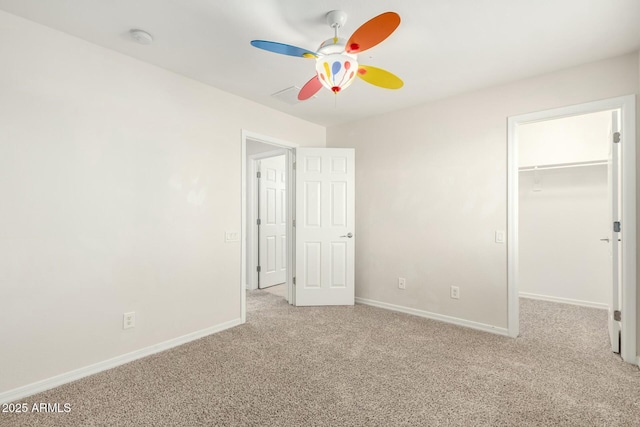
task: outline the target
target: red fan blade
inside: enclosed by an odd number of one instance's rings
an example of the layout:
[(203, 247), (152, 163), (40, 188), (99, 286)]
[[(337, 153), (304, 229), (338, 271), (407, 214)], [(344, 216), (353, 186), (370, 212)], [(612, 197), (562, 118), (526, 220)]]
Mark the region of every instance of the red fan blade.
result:
[(308, 99), (314, 95), (322, 88), (322, 84), (319, 79), (317, 75), (312, 78), (303, 86), (298, 95), (298, 99), (302, 101)]
[(349, 39), (346, 45), (346, 52), (352, 54), (362, 52), (373, 47), (383, 41), (394, 32), (400, 23), (400, 16), (394, 12), (387, 12), (373, 18), (362, 25), (357, 29)]

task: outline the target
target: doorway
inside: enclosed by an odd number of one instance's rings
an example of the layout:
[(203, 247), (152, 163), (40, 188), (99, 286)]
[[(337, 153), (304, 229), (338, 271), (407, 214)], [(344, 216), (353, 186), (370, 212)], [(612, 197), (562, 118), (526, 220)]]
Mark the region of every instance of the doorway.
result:
[(608, 292), (612, 285), (611, 247), (612, 247), (609, 213), (610, 187), (608, 169), (610, 150), (609, 136), (614, 112), (605, 111), (520, 125), (518, 130), (519, 156), (519, 297), (604, 309), (608, 307)]
[[(619, 162), (619, 156), (613, 157), (611, 137), (614, 121), (618, 120), (618, 110), (613, 110), (553, 119), (520, 125), (517, 131), (519, 154), (519, 265), (518, 280), (519, 284), (521, 333), (526, 336), (543, 334), (545, 338), (581, 348), (586, 353), (599, 352), (608, 332), (607, 310), (614, 309), (612, 294), (614, 274), (619, 268), (619, 240), (609, 225), (614, 215), (611, 208), (612, 192), (618, 188), (619, 174), (610, 173)], [(610, 342), (613, 353), (619, 353), (619, 329), (612, 330)], [(613, 328), (619, 322), (611, 322)]]
[[(241, 321), (246, 323), (247, 289), (258, 289), (259, 275), (264, 266), (259, 264), (258, 221), (256, 210), (247, 208), (258, 197), (249, 193), (258, 191), (258, 185), (252, 185), (257, 172), (258, 162), (284, 154), (286, 166), (284, 195), (279, 202), (284, 204), (281, 223), (286, 223), (286, 245), (280, 245), (286, 267), (286, 300), (294, 306), (355, 305), (355, 150), (350, 148), (298, 148), (295, 144), (243, 131), (241, 143), (242, 168), (241, 179), (241, 221), (242, 225), (240, 299)], [(259, 152), (249, 153), (256, 144)]]
[(293, 151), (298, 145), (247, 131), (242, 131), (242, 230), (241, 255), (242, 261), (241, 286), (241, 317), (243, 324), (246, 320), (246, 290), (264, 289), (270, 292), (282, 295), (291, 305), (294, 301), (293, 274), (293, 247), (294, 232), (292, 222), (293, 204), (292, 186), (293, 174)]
[(248, 248), (247, 257), (247, 289), (253, 290), (285, 285), (287, 274), (287, 206), (286, 149), (275, 149), (270, 145), (250, 140), (247, 144), (247, 160), (249, 164), (249, 173), (247, 177), (247, 244)]
[[(636, 364), (636, 301), (635, 268), (636, 264), (635, 231), (635, 97), (629, 96), (523, 115), (509, 118), (508, 129), (509, 169), (508, 192), (508, 291), (509, 335), (516, 337), (519, 332), (519, 297), (523, 296), (608, 309), (609, 325), (612, 347), (615, 352), (618, 336), (623, 346), (618, 348), (624, 361)], [(532, 136), (544, 134), (544, 130), (561, 129), (559, 123), (583, 129), (574, 132), (574, 140), (558, 134), (559, 139), (538, 140), (537, 151), (531, 142)], [(549, 272), (565, 276), (559, 279), (565, 286), (550, 286), (550, 280), (543, 276)], [(620, 193), (615, 190), (615, 164), (619, 164)], [(585, 139), (597, 137), (596, 132), (605, 142), (585, 145)], [(584, 130), (585, 122), (600, 124), (599, 130)], [(619, 203), (606, 196), (614, 192), (621, 195)], [(613, 146), (619, 153), (619, 163), (608, 150)], [(563, 227), (561, 215), (570, 217)], [(607, 259), (608, 253), (613, 255), (611, 265)], [(607, 121), (613, 125), (609, 134)]]

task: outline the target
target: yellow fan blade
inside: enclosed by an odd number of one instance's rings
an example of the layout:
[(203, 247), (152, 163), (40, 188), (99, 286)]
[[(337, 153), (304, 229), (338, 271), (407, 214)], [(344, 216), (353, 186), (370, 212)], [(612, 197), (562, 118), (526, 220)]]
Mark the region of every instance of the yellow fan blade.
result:
[(357, 72), (358, 77), (370, 84), (389, 89), (400, 89), (404, 84), (400, 78), (386, 70), (372, 66), (360, 65)]

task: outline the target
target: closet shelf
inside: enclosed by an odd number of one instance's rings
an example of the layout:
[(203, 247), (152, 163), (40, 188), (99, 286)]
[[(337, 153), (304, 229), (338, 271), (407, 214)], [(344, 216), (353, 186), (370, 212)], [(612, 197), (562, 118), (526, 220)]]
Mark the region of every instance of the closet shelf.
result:
[(556, 169), (578, 167), (591, 166), (604, 165), (608, 165), (608, 160), (604, 159), (605, 160), (599, 160), (578, 162), (562, 163), (541, 165), (529, 166), (523, 166), (519, 168), (519, 172), (524, 172), (540, 170)]

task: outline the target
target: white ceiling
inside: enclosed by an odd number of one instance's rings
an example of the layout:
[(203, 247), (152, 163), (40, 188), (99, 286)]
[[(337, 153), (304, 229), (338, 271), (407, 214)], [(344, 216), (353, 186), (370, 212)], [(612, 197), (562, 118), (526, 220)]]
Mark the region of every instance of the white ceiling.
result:
[[(284, 112), (319, 124), (328, 126), (404, 108), (451, 95), (631, 52), (640, 48), (640, 0), (318, 0), (314, 1), (290, 0), (0, 0), (1, 9), (184, 75)], [(391, 10), (400, 14), (402, 21), (399, 28), (383, 43), (359, 55), (359, 63), (385, 68), (401, 77), (406, 84), (401, 90), (386, 90), (358, 81), (336, 97), (324, 88), (314, 99), (293, 106), (273, 98), (271, 94), (295, 85), (300, 87), (314, 75), (314, 60), (278, 55), (251, 47), (249, 43), (252, 39), (270, 40), (315, 50), (321, 42), (333, 35), (325, 20), (325, 14), (334, 8), (346, 11), (349, 19), (340, 34), (347, 38), (361, 24), (380, 13)], [(137, 45), (127, 36), (130, 28), (141, 28), (151, 33), (156, 40), (152, 46)]]

